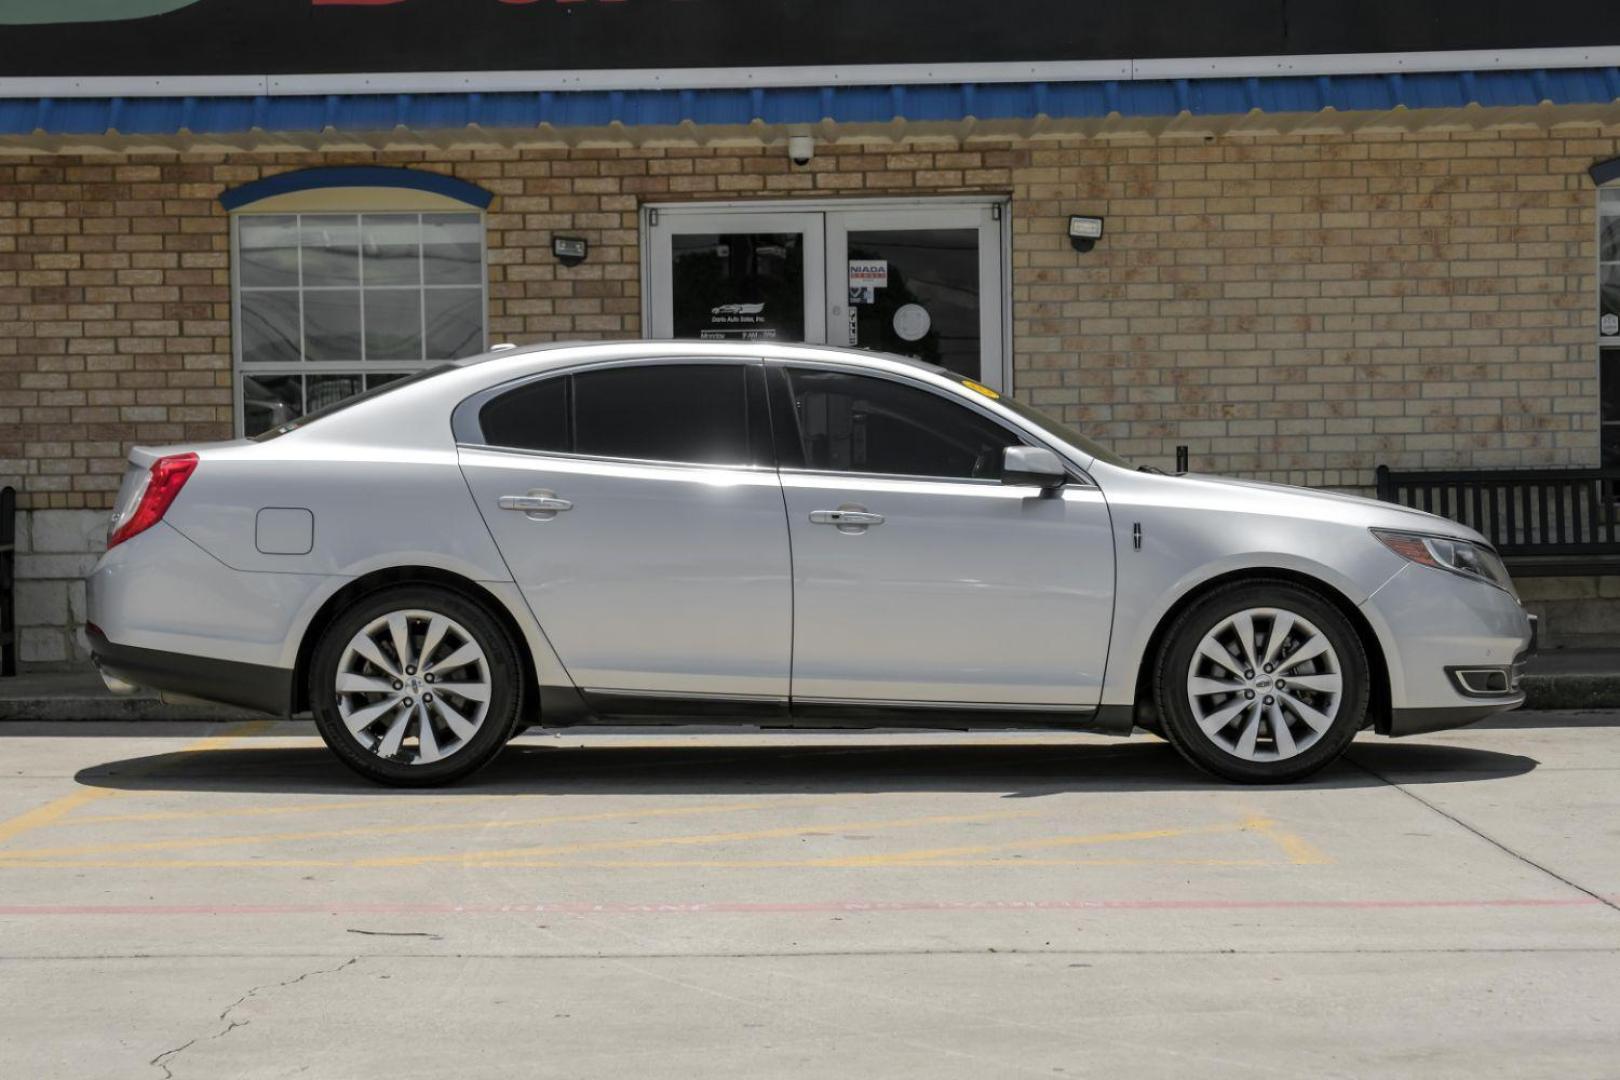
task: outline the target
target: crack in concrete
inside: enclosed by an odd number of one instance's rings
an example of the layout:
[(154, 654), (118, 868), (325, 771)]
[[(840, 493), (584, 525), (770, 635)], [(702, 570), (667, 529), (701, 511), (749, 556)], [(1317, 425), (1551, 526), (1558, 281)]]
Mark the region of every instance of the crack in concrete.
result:
[(1363, 763), (1346, 754), (1343, 760), (1364, 772), (1525, 865), (1588, 897), (1609, 909), (1620, 912), (1620, 903), (1580, 884), (1494, 838), (1482, 830)]
[(183, 1044), (163, 1051), (149, 1061), (149, 1065), (162, 1069), (166, 1080), (172, 1080), (174, 1075), (169, 1063), (177, 1056), (200, 1042), (209, 1042), (222, 1038), (238, 1028), (249, 1025), (252, 1021), (244, 1019), (228, 1019), (231, 1013), (246, 1002), (262, 993), (292, 986), (318, 975), (335, 974), (357, 963), (361, 957), (353, 957), (336, 967), (312, 970), (281, 982), (255, 986), (222, 1010), (218, 1017), (221, 1022), (227, 1021), (226, 1026), (210, 1035), (194, 1037)]

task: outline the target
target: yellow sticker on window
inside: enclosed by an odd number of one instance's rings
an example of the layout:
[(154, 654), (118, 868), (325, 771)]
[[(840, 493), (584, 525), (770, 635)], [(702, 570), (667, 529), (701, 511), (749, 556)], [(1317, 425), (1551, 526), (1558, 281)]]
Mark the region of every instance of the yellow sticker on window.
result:
[(963, 379), (961, 381), (964, 386), (993, 400), (999, 399), (1000, 394), (990, 388), (972, 380)]

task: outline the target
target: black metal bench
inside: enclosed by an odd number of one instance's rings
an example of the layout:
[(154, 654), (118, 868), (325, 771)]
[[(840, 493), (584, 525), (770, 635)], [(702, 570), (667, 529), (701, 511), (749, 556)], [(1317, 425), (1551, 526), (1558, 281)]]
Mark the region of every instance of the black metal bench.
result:
[(1516, 575), (1620, 574), (1620, 468), (1397, 472), (1380, 465), (1377, 470), (1377, 496), (1380, 500), (1438, 514), (1474, 528), (1489, 539)]

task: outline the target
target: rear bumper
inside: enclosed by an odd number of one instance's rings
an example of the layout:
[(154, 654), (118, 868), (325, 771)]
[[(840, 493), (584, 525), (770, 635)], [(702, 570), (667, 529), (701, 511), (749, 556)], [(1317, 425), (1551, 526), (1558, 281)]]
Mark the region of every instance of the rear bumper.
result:
[(99, 627), (92, 624), (86, 627), (94, 662), (103, 673), (125, 682), (161, 691), (251, 709), (280, 716), (289, 715), (292, 702), (293, 670), (116, 644), (110, 641)]

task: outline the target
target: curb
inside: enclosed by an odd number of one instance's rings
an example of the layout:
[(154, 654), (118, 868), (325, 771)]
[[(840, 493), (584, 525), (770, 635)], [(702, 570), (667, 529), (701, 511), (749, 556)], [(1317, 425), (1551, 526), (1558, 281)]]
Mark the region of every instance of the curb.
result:
[(1524, 675), (1520, 681), (1527, 697), (1524, 709), (1541, 711), (1620, 708), (1620, 673), (1604, 674)]
[(155, 697), (121, 697), (107, 695), (59, 696), (32, 698), (0, 698), (0, 721), (97, 722), (158, 721), (229, 722), (250, 719), (263, 719), (267, 714), (222, 705), (202, 704), (167, 704)]

